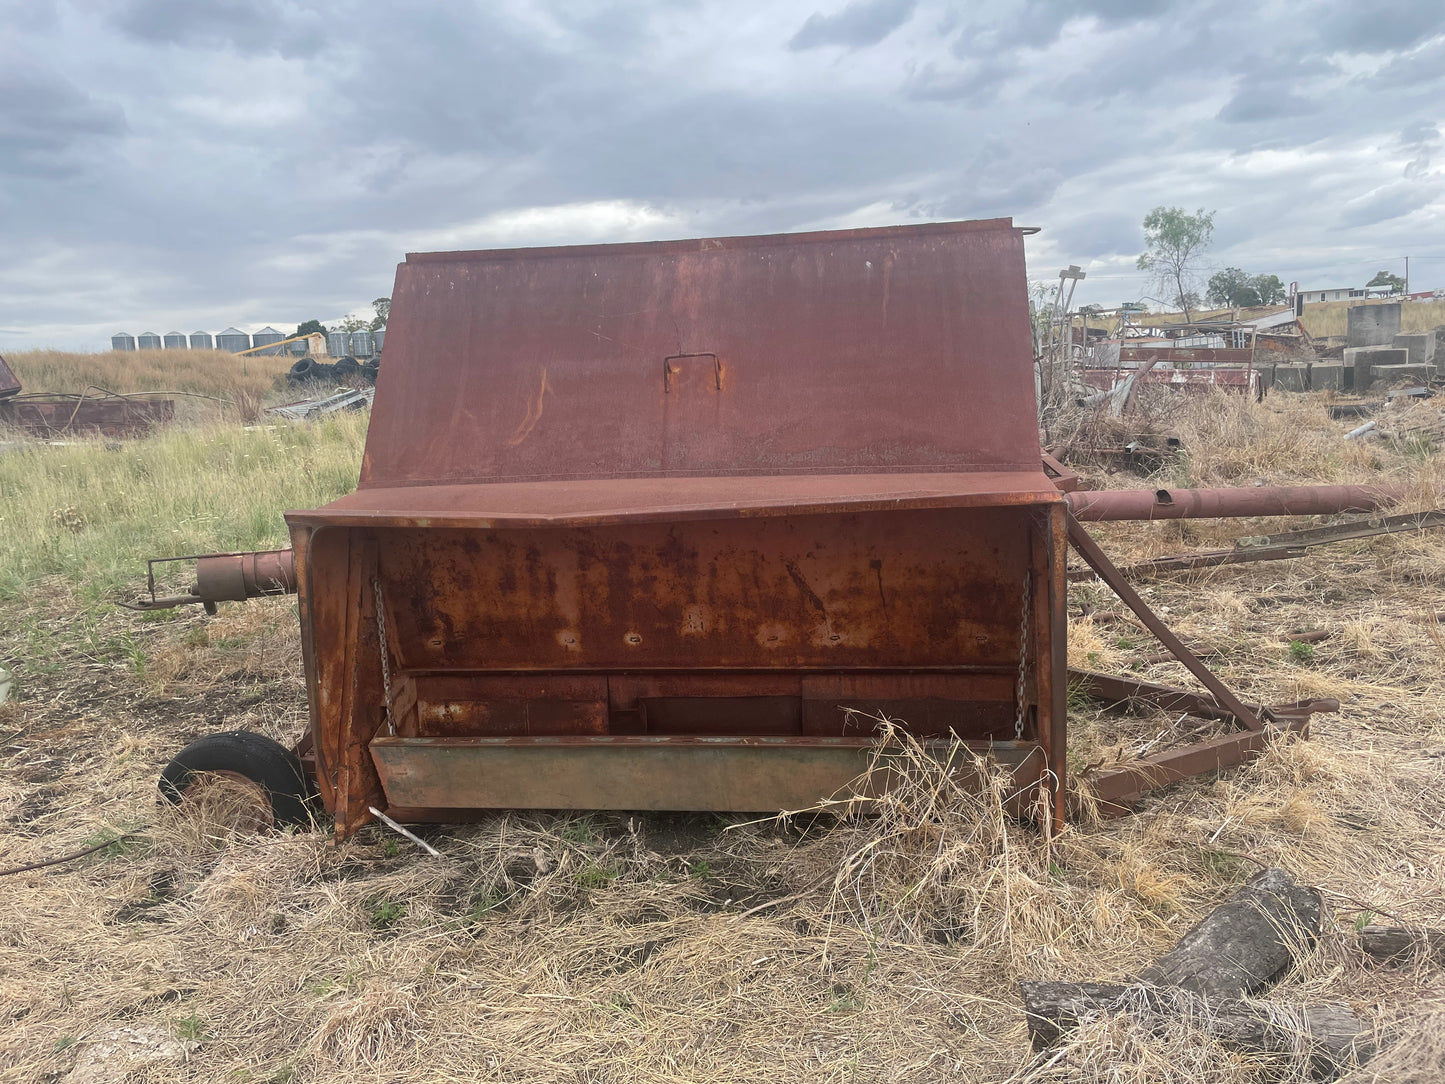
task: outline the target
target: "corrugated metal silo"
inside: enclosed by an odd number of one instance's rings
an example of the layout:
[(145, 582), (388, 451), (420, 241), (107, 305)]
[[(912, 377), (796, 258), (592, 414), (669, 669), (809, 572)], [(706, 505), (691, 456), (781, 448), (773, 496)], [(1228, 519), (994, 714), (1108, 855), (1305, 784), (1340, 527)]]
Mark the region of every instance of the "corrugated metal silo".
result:
[(216, 337), (216, 349), (237, 353), (250, 349), (252, 344), (250, 335), (232, 327), (219, 333)]
[(327, 345), (328, 353), (335, 359), (349, 354), (349, 336), (346, 332), (332, 331), (327, 335)]
[[(277, 331), (274, 327), (267, 326), (252, 336), (253, 347), (269, 346), (278, 343), (287, 337), (284, 333)], [(259, 350), (258, 353), (265, 355), (276, 355), (285, 353), (284, 347), (275, 349)]]
[(189, 344), (191, 349), (200, 349), (209, 350), (214, 349), (214, 344), (213, 338), (209, 333), (202, 331), (193, 332), (189, 337)]
[(350, 353), (357, 357), (370, 357), (375, 353), (373, 334), (369, 331), (356, 331), (350, 335)]
[(373, 333), (375, 352), (378, 357), (382, 354), (384, 346), (385, 330), (384, 326)]
[(136, 338), (128, 333), (123, 332), (114, 334), (111, 339), (113, 351), (134, 351), (136, 348)]
[(188, 340), (184, 333), (174, 331), (165, 334), (163, 337), (163, 345), (165, 349), (186, 349), (188, 346)]
[(162, 349), (162, 341), (161, 336), (153, 332), (145, 332), (136, 337), (137, 349)]

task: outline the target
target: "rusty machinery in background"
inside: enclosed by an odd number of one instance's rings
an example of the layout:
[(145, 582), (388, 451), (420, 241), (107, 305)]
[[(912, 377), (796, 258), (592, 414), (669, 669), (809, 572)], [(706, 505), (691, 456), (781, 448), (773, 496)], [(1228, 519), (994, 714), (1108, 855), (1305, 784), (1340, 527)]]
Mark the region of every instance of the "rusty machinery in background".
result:
[(12, 427), (41, 438), (77, 436), (131, 437), (144, 435), (157, 426), (169, 423), (174, 417), (174, 400), (149, 393), (121, 394), (90, 387), (80, 394), (23, 393), (19, 379), (0, 356), (0, 429)]
[(1080, 688), (1111, 701), (1146, 701), (1235, 724), (1236, 732), (1097, 777), (1093, 787), (1107, 801), (1251, 756), (1273, 732), (1300, 728), (1325, 701), (1273, 708), (1240, 702), (1150, 612), (1070, 514), (1068, 500), (1040, 465), (1022, 234), (1007, 219), (865, 230), (638, 244), (410, 255), (397, 270), (387, 352), (356, 492), (319, 509), (287, 513), (293, 551), (202, 557), (191, 593), (143, 602), (142, 608), (298, 591), (311, 727), (294, 755), (238, 733), (199, 739), (162, 778), (173, 798), (193, 771), (241, 771), (275, 792), (305, 764), (341, 839), (383, 812), (398, 820), (454, 820), (487, 808), (769, 811), (803, 808), (858, 783), (876, 743), (875, 716), (886, 716), (938, 748), (958, 738), (1009, 768), (1023, 797), (1064, 816), (1066, 789), (1066, 551), (1070, 542), (1202, 682), (1209, 694), (1075, 673)]

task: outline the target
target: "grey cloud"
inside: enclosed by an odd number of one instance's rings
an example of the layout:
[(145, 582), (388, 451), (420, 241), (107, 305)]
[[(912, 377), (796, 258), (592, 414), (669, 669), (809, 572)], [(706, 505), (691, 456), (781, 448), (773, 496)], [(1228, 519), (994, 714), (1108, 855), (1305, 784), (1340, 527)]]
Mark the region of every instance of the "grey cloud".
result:
[(1017, 62), (1011, 58), (995, 61), (971, 62), (954, 71), (943, 71), (931, 63), (905, 81), (904, 91), (908, 98), (917, 101), (950, 102), (969, 100), (976, 104), (985, 104), (995, 97), (1001, 87), (1018, 68)]
[(911, 16), (918, 0), (854, 0), (845, 7), (831, 15), (814, 12), (787, 44), (790, 50), (799, 51), (830, 45), (838, 45), (853, 49), (876, 45), (904, 24)]
[(127, 130), (125, 114), (118, 106), (97, 99), (54, 71), (12, 56), (0, 69), (0, 172), (15, 175), (59, 176), (75, 171), (88, 144), (95, 140), (119, 136)]
[(285, 57), (313, 57), (326, 43), (327, 20), (323, 14), (293, 0), (117, 0), (110, 17), (127, 34), (147, 42), (230, 49), (242, 53), (275, 52)]
[(1376, 73), (1359, 81), (1372, 89), (1385, 90), (1418, 88), (1445, 79), (1445, 38), (1440, 38), (1408, 52), (1395, 56)]
[(1375, 6), (1328, 1), (1322, 10), (1309, 16), (1321, 43), (1328, 49), (1355, 53), (1389, 51), (1407, 49), (1445, 31), (1445, 5), (1432, 2)]
[(1346, 204), (1340, 213), (1340, 225), (1346, 227), (1373, 226), (1408, 214), (1428, 204), (1435, 195), (1430, 186), (1404, 182), (1399, 182), (1377, 190)]
[(1254, 123), (1297, 118), (1320, 112), (1323, 107), (1322, 102), (1309, 100), (1278, 83), (1259, 83), (1247, 80), (1239, 86), (1233, 96), (1218, 113), (1218, 119), (1228, 124)]
[(1408, 125), (1400, 132), (1397, 138), (1402, 146), (1406, 148), (1413, 148), (1431, 146), (1440, 141), (1441, 137), (1440, 129), (1436, 124), (1423, 120), (1419, 120)]

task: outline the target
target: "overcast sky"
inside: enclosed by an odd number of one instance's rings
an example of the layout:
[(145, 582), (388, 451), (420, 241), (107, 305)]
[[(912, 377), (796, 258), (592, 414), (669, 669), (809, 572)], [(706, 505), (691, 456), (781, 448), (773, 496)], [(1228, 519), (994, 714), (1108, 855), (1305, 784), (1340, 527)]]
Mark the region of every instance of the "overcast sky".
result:
[(526, 0), (0, 0), (0, 351), (39, 346), (104, 349), (112, 332), (220, 330), (335, 319), (390, 291), (395, 266), (407, 251), (674, 238), (1002, 216), (1043, 230), (1029, 241), (1030, 277), (1051, 280), (1070, 262), (1088, 270), (1075, 301), (1112, 305), (1150, 293), (1135, 267), (1145, 212), (1159, 204), (1218, 210), (1211, 267), (1237, 266), (1315, 287), (1361, 284), (1382, 267), (1400, 273), (1409, 254), (1412, 290), (1445, 286), (1445, 10), (1443, 0), (1234, 2), (1123, 0), (644, 2)]

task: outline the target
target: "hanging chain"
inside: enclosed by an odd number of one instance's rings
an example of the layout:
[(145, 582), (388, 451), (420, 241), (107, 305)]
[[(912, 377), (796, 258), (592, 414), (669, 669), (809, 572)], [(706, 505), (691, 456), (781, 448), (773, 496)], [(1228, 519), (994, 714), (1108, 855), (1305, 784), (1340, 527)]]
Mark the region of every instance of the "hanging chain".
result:
[(1026, 572), (1023, 580), (1019, 643), (1019, 660), (1017, 676), (1015, 731), (1015, 741), (1023, 741), (1026, 708), (1026, 698), (1031, 601), (1031, 576)]
[(379, 580), (374, 578), (372, 582), (376, 613), (376, 621), (379, 646), (388, 734), (395, 736), (395, 723), (392, 710), (393, 703), (389, 659), (389, 651), (382, 592)]

